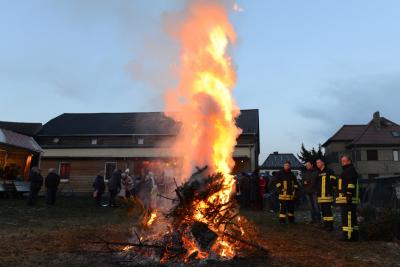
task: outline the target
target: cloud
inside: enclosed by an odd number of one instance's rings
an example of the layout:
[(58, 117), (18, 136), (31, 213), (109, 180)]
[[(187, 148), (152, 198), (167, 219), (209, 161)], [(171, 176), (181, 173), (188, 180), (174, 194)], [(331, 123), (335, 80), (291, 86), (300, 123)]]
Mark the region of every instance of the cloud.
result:
[(297, 110), (302, 117), (309, 119), (310, 118), (322, 123), (330, 122), (347, 123), (355, 123), (353, 122), (365, 123), (366, 116), (371, 118), (373, 112), (379, 110), (382, 114), (388, 117), (393, 117), (394, 120), (400, 118), (400, 111), (398, 107), (400, 96), (400, 75), (396, 74), (383, 74), (367, 77), (361, 77), (349, 80), (332, 82), (327, 88), (319, 92), (318, 96)]

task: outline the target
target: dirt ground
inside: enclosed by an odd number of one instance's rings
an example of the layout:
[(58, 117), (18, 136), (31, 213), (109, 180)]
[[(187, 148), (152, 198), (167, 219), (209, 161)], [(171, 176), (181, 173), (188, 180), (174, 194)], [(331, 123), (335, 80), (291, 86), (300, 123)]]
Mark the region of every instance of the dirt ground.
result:
[[(114, 254), (109, 252), (103, 245), (95, 244), (100, 238), (113, 241), (127, 241), (131, 234), (131, 228), (134, 219), (128, 217), (126, 211), (121, 208), (95, 207), (91, 198), (60, 198), (55, 207), (49, 207), (43, 204), (43, 199), (39, 199), (39, 204), (35, 207), (27, 207), (25, 199), (0, 199), (0, 266), (100, 266), (122, 266)], [(346, 243), (337, 241), (339, 237), (338, 233), (326, 233), (313, 226), (307, 225), (302, 222), (307, 215), (300, 213), (299, 224), (292, 226), (277, 225), (276, 215), (267, 212), (247, 211), (242, 211), (242, 215), (255, 223), (262, 234), (260, 241), (269, 251), (269, 256), (236, 260), (235, 262), (224, 264), (228, 266), (365, 266), (400, 266), (400, 245), (395, 242), (370, 242)], [(124, 263), (123, 266), (134, 266), (134, 263)]]

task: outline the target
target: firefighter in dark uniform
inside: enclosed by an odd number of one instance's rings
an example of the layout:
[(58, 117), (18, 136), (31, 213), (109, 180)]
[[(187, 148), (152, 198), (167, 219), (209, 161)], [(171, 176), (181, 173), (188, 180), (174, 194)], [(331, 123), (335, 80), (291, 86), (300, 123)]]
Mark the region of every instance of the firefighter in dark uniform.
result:
[(286, 223), (286, 216), (290, 224), (295, 222), (294, 211), (295, 205), (295, 201), (299, 187), (296, 177), (291, 170), (291, 164), (288, 160), (287, 162), (285, 162), (283, 170), (278, 173), (277, 178), (276, 186), (279, 196), (280, 209), (279, 214), (279, 221), (282, 223)]
[(318, 195), (317, 200), (321, 210), (323, 223), (323, 229), (329, 231), (333, 231), (333, 222), (334, 220), (332, 211), (333, 197), (333, 188), (336, 183), (336, 177), (334, 174), (334, 172), (325, 166), (325, 162), (321, 159), (318, 159), (316, 162), (319, 172), (317, 181), (318, 189)]
[(358, 231), (357, 216), (356, 212), (359, 201), (358, 188), (358, 174), (354, 166), (353, 166), (351, 158), (347, 156), (341, 156), (341, 163), (343, 170), (342, 174), (338, 179), (338, 196), (336, 199), (336, 203), (341, 206), (342, 214), (342, 228), (343, 236), (342, 240), (347, 241), (358, 241)]

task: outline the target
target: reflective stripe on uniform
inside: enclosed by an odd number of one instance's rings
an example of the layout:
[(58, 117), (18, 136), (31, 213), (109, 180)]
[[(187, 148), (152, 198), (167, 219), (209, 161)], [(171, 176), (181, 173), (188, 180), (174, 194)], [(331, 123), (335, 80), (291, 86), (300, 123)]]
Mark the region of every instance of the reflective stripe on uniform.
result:
[(279, 214), (279, 218), (286, 218), (286, 214)]
[(348, 187), (349, 189), (353, 189), (356, 188), (354, 184), (350, 184), (349, 182)]
[(332, 175), (331, 174), (330, 179), (336, 180), (338, 178), (336, 176)]
[(323, 217), (323, 221), (333, 221), (334, 220), (333, 216), (329, 216), (331, 217)]
[(342, 227), (343, 231), (346, 231), (347, 233), (348, 230), (355, 231), (359, 230), (359, 226), (350, 227), (344, 226)]
[(347, 202), (347, 198), (343, 196), (340, 196), (336, 198), (336, 203), (339, 204), (346, 204)]
[(339, 178), (338, 183), (338, 189), (339, 191), (342, 190), (342, 180), (343, 179)]
[(333, 197), (331, 196), (327, 197), (318, 197), (317, 199), (318, 203), (332, 203), (333, 201)]
[(326, 175), (322, 176), (322, 183), (321, 194), (321, 198), (325, 197), (325, 192), (326, 180), (326, 176), (324, 176)]
[(276, 187), (280, 187), (281, 185), (281, 183), (277, 183), (276, 186)]
[(348, 224), (348, 229), (347, 233), (348, 239), (351, 239), (352, 232), (353, 230), (352, 231), (351, 218), (351, 211), (349, 211), (348, 214), (348, 222), (347, 226)]
[(280, 199), (278, 200), (288, 200), (286, 201), (293, 200), (294, 198), (294, 196), (292, 195), (282, 194), (284, 195), (280, 194), (278, 198)]
[(292, 213), (288, 213), (288, 215), (287, 213), (288, 217), (293, 217), (295, 215)]

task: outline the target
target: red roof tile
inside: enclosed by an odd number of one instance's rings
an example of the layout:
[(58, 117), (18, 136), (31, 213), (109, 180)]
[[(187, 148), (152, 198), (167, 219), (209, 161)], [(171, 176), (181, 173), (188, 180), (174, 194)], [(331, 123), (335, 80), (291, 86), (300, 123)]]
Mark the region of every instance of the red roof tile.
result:
[(374, 120), (371, 121), (363, 132), (358, 137), (354, 139), (351, 145), (400, 145), (400, 137), (393, 136), (393, 132), (400, 132), (400, 126), (393, 122), (387, 119), (382, 117), (380, 121), (380, 128), (376, 127)]
[(362, 134), (365, 130), (367, 127), (367, 125), (344, 125), (330, 138), (322, 145), (325, 146), (331, 142), (336, 141), (352, 141)]

